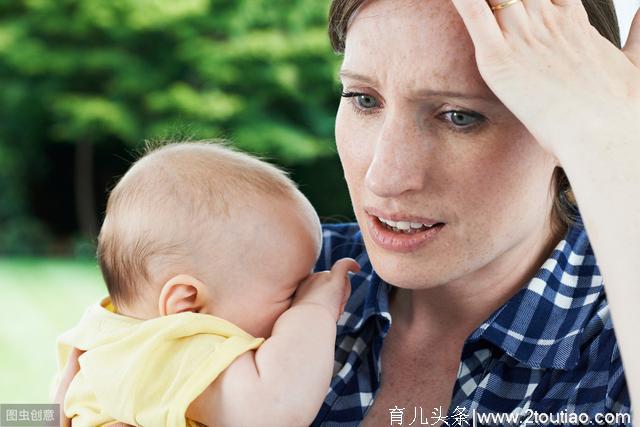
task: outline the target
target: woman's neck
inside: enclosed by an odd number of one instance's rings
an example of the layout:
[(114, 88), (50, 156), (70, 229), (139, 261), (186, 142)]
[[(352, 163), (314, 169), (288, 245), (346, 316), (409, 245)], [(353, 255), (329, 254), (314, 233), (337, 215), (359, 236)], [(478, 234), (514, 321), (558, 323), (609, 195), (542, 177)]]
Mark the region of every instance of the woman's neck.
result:
[(441, 339), (463, 341), (484, 321), (497, 309), (520, 290), (537, 271), (566, 232), (566, 227), (554, 230), (546, 225), (540, 233), (532, 233), (532, 238), (523, 240), (480, 269), (448, 283), (427, 289), (411, 289), (395, 288), (390, 297), (390, 310), (395, 330), (403, 330), (408, 337), (435, 342)]

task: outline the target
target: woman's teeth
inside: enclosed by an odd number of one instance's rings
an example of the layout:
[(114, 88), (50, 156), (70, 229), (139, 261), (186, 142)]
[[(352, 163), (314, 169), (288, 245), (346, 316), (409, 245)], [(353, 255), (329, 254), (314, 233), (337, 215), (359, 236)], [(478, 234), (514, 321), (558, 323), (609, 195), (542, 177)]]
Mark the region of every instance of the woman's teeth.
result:
[(377, 217), (380, 222), (386, 226), (387, 228), (396, 232), (411, 233), (416, 233), (428, 229), (432, 227), (437, 224), (428, 225), (421, 223), (416, 223), (404, 221), (392, 221), (381, 217)]

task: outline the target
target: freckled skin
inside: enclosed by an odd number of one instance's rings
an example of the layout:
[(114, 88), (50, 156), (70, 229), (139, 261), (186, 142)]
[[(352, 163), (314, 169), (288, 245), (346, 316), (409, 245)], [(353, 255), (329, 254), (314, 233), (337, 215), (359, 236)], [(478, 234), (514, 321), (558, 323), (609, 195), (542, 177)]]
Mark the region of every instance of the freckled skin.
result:
[[(440, 0), (381, 0), (367, 3), (354, 19), (347, 33), (343, 70), (366, 76), (368, 81), (359, 78), (342, 77), (344, 91), (364, 93), (375, 98), (380, 106), (368, 110), (366, 114), (357, 114), (358, 97), (342, 98), (336, 118), (336, 140), (357, 219), (360, 224), (370, 257), (377, 272), (388, 282), (403, 288), (426, 289), (447, 285), (457, 288), (472, 285), (478, 290), (495, 289), (499, 282), (504, 289), (518, 285), (546, 251), (553, 236), (549, 227), (549, 217), (552, 205), (551, 179), (556, 163), (536, 142), (524, 126), (495, 97), (480, 76), (475, 62), (473, 46), (462, 21), (451, 4)], [(367, 231), (367, 205), (391, 213), (402, 213), (435, 219), (447, 224), (438, 238), (415, 252), (399, 254), (377, 247)], [(457, 132), (448, 127), (452, 119), (442, 112), (460, 109), (480, 114), (488, 119), (469, 133)], [(494, 102), (438, 96), (427, 98), (417, 93), (423, 89), (445, 90), (485, 96)]]

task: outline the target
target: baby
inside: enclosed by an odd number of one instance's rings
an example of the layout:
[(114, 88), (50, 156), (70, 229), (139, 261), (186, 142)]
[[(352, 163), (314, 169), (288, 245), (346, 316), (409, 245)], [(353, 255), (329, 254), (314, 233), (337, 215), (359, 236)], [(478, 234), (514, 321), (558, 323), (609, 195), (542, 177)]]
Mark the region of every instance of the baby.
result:
[(360, 270), (354, 259), (339, 260), (330, 271), (311, 274), (321, 247), (321, 227), (313, 207), (285, 174), (274, 166), (220, 144), (199, 142), (171, 144), (152, 151), (135, 163), (111, 192), (98, 244), (98, 258), (110, 296), (88, 309), (77, 326), (59, 337), (59, 362), (63, 368), (73, 346), (86, 351), (79, 359), (81, 369), (69, 386), (63, 409), (74, 425), (93, 426), (120, 422), (144, 426), (176, 426), (204, 424), (211, 426), (302, 426), (311, 424), (323, 401), (332, 377), (336, 324), (350, 291), (347, 272)]

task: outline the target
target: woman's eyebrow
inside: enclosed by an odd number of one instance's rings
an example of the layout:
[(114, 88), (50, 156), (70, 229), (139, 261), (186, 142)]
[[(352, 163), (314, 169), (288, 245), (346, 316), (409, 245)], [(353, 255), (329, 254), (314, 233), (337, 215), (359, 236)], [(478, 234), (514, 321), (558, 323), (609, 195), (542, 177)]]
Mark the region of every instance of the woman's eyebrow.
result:
[(341, 69), (338, 74), (339, 78), (348, 78), (353, 80), (357, 80), (367, 84), (376, 85), (377, 81), (368, 77), (364, 75), (353, 72), (346, 69)]
[[(496, 103), (500, 103), (499, 99), (492, 94), (483, 95), (477, 94), (470, 94), (461, 92), (440, 90), (424, 89), (415, 92), (413, 95), (417, 98), (442, 97), (466, 99), (473, 99)], [(376, 86), (377, 81), (361, 74), (356, 73), (342, 68), (339, 72), (339, 78), (347, 78)]]
[(493, 95), (479, 95), (453, 91), (446, 91), (425, 89), (424, 90), (420, 90), (415, 93), (415, 97), (446, 97), (468, 99), (473, 99), (497, 103), (501, 102)]

